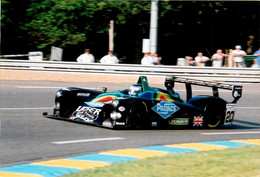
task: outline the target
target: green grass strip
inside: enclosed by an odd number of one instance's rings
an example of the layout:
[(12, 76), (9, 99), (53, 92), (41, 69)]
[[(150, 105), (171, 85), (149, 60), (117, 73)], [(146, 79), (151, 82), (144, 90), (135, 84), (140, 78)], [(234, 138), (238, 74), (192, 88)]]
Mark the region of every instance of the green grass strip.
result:
[(132, 177), (247, 177), (260, 177), (260, 150), (259, 146), (246, 146), (239, 148), (232, 148), (224, 150), (204, 151), (199, 152), (195, 153), (181, 154), (172, 154), (162, 157), (146, 158), (148, 159), (129, 161), (131, 162), (114, 164), (105, 167), (82, 171), (78, 173), (69, 174), (62, 177)]

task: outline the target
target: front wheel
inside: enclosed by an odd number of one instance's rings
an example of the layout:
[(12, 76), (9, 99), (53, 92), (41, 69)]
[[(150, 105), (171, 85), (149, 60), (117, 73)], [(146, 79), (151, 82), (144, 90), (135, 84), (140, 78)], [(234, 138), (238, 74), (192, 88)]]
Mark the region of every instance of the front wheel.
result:
[(147, 126), (148, 121), (147, 120), (147, 115), (148, 111), (147, 106), (143, 101), (138, 101), (134, 103), (130, 111), (130, 118), (131, 126), (136, 129), (140, 129)]

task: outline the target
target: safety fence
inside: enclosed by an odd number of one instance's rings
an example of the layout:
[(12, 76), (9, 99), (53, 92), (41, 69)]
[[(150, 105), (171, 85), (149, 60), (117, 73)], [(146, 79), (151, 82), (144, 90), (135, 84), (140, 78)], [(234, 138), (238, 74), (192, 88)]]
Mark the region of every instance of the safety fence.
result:
[(146, 66), (138, 64), (109, 64), (93, 63), (89, 64), (73, 62), (42, 61), (16, 60), (12, 60), (0, 59), (0, 69), (25, 70), (43, 71), (56, 72), (69, 72), (84, 73), (107, 74), (114, 74), (137, 75), (162, 76), (173, 76), (194, 78), (227, 81), (255, 82), (260, 82), (260, 68), (242, 68), (220, 67), (217, 68), (213, 67), (181, 66), (161, 65)]

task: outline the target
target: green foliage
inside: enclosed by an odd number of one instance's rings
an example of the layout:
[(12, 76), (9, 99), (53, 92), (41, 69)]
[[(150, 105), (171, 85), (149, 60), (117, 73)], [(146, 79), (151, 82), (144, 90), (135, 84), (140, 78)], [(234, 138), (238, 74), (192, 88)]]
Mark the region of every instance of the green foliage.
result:
[(5, 6), (8, 2), (5, 0), (1, 0), (1, 21), (5, 20), (6, 16), (6, 13), (7, 9), (3, 7), (5, 7)]
[(115, 24), (126, 24), (128, 16), (137, 15), (143, 11), (149, 12), (150, 3), (146, 2), (136, 2), (124, 0), (120, 1), (109, 0), (105, 1), (85, 0), (47, 0), (41, 1), (33, 0), (30, 6), (27, 10), (27, 19), (29, 20), (22, 28), (28, 32), (31, 38), (39, 48), (45, 48), (54, 45), (61, 47), (64, 47), (68, 45), (76, 45), (81, 42), (85, 42), (88, 40), (88, 36), (94, 33), (107, 33), (109, 26), (109, 20), (115, 20)]

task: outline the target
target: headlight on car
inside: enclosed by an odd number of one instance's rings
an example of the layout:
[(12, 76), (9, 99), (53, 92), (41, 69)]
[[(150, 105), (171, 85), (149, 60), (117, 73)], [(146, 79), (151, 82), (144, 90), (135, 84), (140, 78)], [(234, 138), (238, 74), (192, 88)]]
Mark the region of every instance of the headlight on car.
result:
[(122, 117), (121, 113), (120, 113), (113, 111), (110, 115), (111, 119), (116, 120), (121, 118)]
[(60, 109), (60, 102), (55, 102), (55, 104), (54, 108), (56, 109)]
[(56, 94), (56, 97), (61, 97), (62, 95), (60, 91), (59, 90)]

